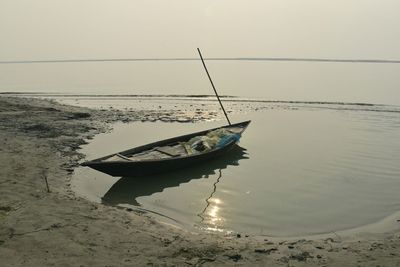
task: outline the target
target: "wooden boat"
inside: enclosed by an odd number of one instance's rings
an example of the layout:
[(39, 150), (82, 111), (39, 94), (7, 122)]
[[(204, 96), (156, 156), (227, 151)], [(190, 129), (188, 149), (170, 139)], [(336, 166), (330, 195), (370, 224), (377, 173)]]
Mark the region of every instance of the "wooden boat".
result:
[[(241, 136), (251, 121), (245, 121), (238, 123), (229, 125), (172, 138), (160, 141), (137, 147), (124, 151), (82, 163), (81, 165), (90, 167), (113, 176), (126, 176), (131, 177), (152, 175), (183, 168), (202, 162), (211, 160), (227, 152), (237, 144)], [(196, 144), (193, 140), (197, 141), (207, 139), (205, 136), (220, 132), (228, 133), (219, 139), (219, 142), (212, 147), (207, 147), (207, 142), (204, 146), (201, 141)], [(197, 145), (196, 149), (192, 150), (188, 144)]]

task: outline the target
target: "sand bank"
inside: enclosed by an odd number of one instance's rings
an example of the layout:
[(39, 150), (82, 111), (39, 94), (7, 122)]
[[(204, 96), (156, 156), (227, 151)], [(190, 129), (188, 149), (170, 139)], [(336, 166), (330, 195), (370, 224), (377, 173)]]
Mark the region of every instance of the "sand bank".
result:
[[(274, 239), (237, 235), (226, 236), (221, 234), (199, 233), (192, 233), (158, 222), (146, 214), (96, 204), (75, 196), (70, 189), (69, 181), (74, 168), (82, 157), (76, 150), (95, 134), (108, 130), (112, 121), (132, 121), (159, 118), (168, 118), (177, 119), (169, 111), (145, 112), (98, 111), (62, 105), (49, 101), (37, 99), (0, 97), (0, 265), (5, 266), (190, 266), (230, 266), (234, 265), (249, 266), (400, 266), (400, 233), (399, 229), (378, 233), (372, 233), (367, 230), (342, 236), (337, 233), (328, 234), (317, 238)], [(47, 192), (45, 177), (48, 181), (51, 192)], [(396, 215), (390, 219), (392, 223), (400, 218)]]

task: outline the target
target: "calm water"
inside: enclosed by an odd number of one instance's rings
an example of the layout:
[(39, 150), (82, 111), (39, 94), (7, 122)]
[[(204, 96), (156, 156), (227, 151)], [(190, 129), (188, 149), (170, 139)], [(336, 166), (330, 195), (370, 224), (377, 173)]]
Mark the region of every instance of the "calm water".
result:
[[(110, 205), (127, 206), (146, 210), (163, 220), (176, 223), (184, 227), (218, 231), (232, 231), (273, 236), (292, 236), (322, 233), (353, 228), (376, 222), (393, 213), (400, 210), (400, 114), (395, 106), (366, 106), (289, 103), (249, 103), (242, 105), (230, 105), (233, 122), (251, 118), (252, 122), (244, 134), (239, 147), (226, 156), (212, 162), (172, 173), (144, 178), (115, 178), (87, 168), (76, 168), (71, 185), (77, 194), (94, 201)], [(91, 159), (149, 142), (225, 124), (222, 120), (197, 123), (140, 122), (129, 124), (116, 123), (111, 133), (100, 134), (81, 150)], [(209, 105), (206, 100), (203, 105)], [(98, 105), (105, 105), (104, 101)]]
[[(331, 63), (246, 61), (208, 61), (207, 65), (220, 94), (274, 100), (335, 101), (376, 103), (400, 105), (400, 80), (398, 76), (400, 69), (400, 64), (369, 64), (347, 63)], [(34, 64), (0, 65), (0, 91), (31, 92), (47, 92), (85, 94), (212, 94), (213, 92), (200, 61), (162, 61), (160, 62), (118, 62), (96, 63), (44, 64)]]

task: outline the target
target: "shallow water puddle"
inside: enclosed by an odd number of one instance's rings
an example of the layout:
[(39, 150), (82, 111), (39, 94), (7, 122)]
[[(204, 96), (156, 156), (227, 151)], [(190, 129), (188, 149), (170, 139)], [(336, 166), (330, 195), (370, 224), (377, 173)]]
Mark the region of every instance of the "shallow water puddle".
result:
[[(162, 175), (138, 178), (115, 178), (87, 168), (76, 168), (72, 182), (72, 186), (76, 193), (91, 200), (109, 205), (134, 206), (159, 214), (189, 228), (193, 227), (215, 231), (233, 231), (259, 235), (280, 236), (293, 236), (323, 233), (353, 228), (378, 221), (400, 209), (400, 141), (399, 113), (306, 108), (291, 109), (277, 109), (254, 112), (241, 116), (237, 115), (231, 119), (235, 122), (251, 118), (252, 122), (243, 135), (240, 146), (225, 156), (201, 165)], [(112, 132), (98, 135), (82, 149), (88, 160), (161, 139), (224, 125), (224, 121), (185, 124), (179, 123), (145, 122), (126, 124), (116, 124)]]

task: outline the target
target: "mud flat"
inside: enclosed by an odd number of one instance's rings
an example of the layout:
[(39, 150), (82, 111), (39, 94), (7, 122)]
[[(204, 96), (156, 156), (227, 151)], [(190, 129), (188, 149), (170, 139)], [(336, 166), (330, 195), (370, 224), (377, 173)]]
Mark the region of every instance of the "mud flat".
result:
[[(63, 105), (39, 99), (0, 97), (0, 261), (2, 266), (189, 266), (322, 266), (400, 266), (400, 216), (395, 214), (389, 218), (390, 224), (399, 223), (395, 230), (372, 231), (368, 228), (352, 233), (332, 233), (317, 237), (303, 237), (287, 239), (262, 238), (242, 235), (238, 233), (229, 235), (205, 233), (192, 233), (157, 221), (146, 214), (126, 209), (119, 209), (90, 202), (74, 195), (70, 188), (71, 174), (83, 156), (76, 150), (95, 134), (109, 130), (113, 121), (161, 120), (190, 121), (187, 117), (175, 115), (173, 111), (158, 110), (153, 112), (93, 110)], [(51, 192), (47, 192), (46, 178)]]

